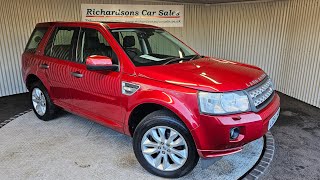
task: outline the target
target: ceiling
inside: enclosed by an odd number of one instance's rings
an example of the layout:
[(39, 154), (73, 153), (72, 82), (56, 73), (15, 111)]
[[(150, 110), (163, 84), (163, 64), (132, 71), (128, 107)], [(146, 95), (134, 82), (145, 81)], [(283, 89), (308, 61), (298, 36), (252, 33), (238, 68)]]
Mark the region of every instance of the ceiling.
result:
[(229, 3), (233, 3), (250, 2), (267, 1), (272, 1), (270, 0), (149, 0), (147, 1), (160, 2), (172, 2), (194, 4), (218, 4)]

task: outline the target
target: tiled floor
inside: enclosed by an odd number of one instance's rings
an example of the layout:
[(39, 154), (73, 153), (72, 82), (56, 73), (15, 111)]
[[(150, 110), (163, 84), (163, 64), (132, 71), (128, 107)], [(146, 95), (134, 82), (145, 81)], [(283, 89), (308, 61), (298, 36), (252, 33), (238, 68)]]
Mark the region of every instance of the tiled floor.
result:
[[(260, 179), (320, 179), (320, 144), (319, 146), (320, 138), (320, 109), (309, 105), (283, 94), (279, 93), (281, 100), (281, 111), (280, 116), (274, 127), (271, 130), (276, 143), (276, 149), (274, 158), (271, 165), (264, 176)], [(0, 98), (0, 122), (1, 122), (19, 113), (31, 108), (29, 103), (27, 94), (21, 94), (19, 95), (9, 96)]]

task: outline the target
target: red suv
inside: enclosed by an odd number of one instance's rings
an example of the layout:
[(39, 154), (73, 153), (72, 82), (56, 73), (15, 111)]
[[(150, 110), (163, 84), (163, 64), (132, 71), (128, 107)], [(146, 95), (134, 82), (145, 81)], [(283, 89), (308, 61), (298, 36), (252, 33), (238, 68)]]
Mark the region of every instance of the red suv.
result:
[(104, 22), (51, 22), (37, 24), (22, 56), (22, 73), (27, 87), (30, 92), (30, 98), (34, 111), (38, 118), (46, 121), (54, 118), (57, 110), (61, 108), (78, 115), (83, 116), (125, 134), (133, 137), (133, 147), (135, 155), (142, 166), (151, 173), (164, 177), (180, 177), (191, 171), (197, 163), (200, 158), (209, 158), (223, 156), (240, 151), (245, 144), (263, 136), (274, 124), (279, 114), (279, 97), (274, 91), (272, 82), (265, 72), (258, 67), (231, 61), (201, 56), (185, 44), (166, 31), (158, 27), (143, 24)]

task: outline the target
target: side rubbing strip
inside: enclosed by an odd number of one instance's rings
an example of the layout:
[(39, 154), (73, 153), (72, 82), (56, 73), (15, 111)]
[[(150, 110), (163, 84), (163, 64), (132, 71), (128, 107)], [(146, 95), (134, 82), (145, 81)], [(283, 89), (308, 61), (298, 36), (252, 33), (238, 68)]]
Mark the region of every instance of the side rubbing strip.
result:
[(130, 96), (134, 94), (140, 87), (139, 85), (127, 82), (124, 82), (123, 80), (122, 85), (122, 94)]

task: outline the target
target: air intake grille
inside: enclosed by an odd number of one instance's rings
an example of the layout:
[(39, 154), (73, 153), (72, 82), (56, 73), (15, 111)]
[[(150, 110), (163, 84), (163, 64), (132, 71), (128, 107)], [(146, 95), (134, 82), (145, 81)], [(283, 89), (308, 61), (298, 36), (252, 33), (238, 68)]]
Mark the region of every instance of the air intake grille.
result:
[(274, 90), (272, 81), (267, 76), (267, 79), (266, 79), (259, 84), (255, 87), (249, 90), (248, 89), (248, 93), (255, 107), (258, 108), (264, 105), (264, 104), (269, 97), (273, 94)]

